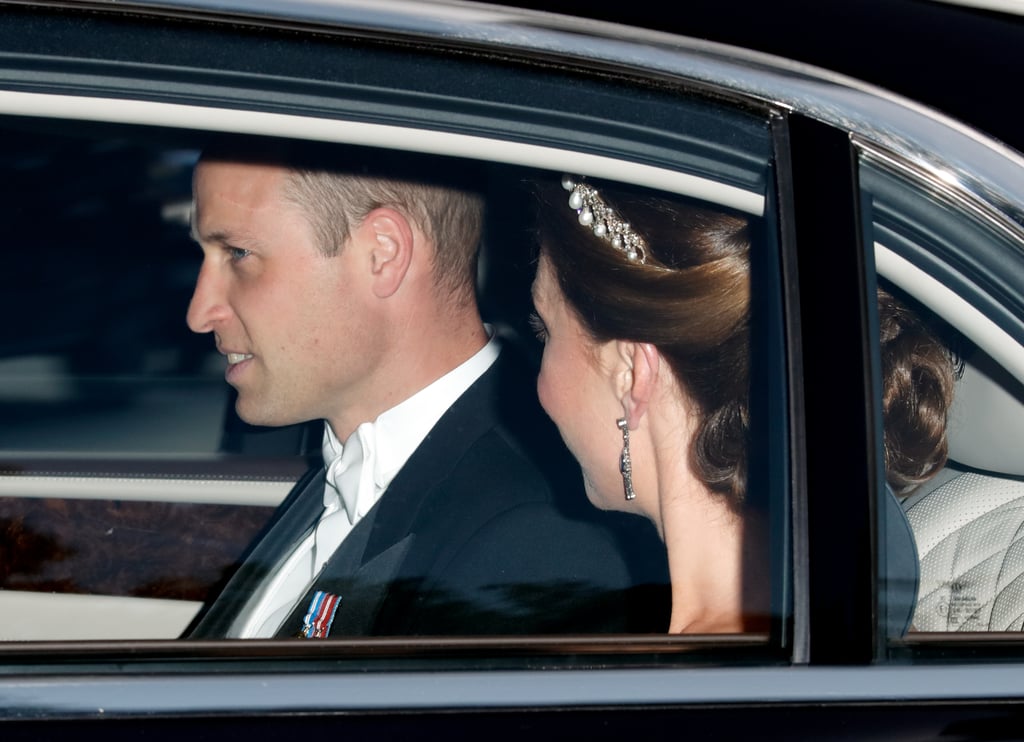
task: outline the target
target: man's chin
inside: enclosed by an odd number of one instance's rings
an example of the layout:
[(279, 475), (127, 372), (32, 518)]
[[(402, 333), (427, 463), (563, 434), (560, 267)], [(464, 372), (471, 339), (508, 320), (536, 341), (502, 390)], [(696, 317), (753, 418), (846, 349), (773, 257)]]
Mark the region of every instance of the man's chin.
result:
[(278, 422), (270, 411), (251, 404), (240, 395), (235, 404), (235, 410), (238, 417), (245, 423), (249, 425), (261, 427), (278, 427), (289, 424), (286, 422)]
[(283, 410), (269, 409), (265, 406), (256, 404), (251, 400), (240, 394), (235, 404), (235, 411), (238, 417), (246, 424), (259, 427), (272, 427), (276, 428), (303, 423), (315, 418), (302, 418), (294, 414), (290, 415)]

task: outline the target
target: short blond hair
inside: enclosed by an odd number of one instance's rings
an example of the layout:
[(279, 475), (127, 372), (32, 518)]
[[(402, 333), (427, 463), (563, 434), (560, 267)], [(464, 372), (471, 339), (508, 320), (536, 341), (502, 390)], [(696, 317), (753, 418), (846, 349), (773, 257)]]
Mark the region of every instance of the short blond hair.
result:
[(326, 255), (336, 255), (355, 228), (376, 208), (389, 207), (399, 211), (412, 221), (434, 246), (433, 267), (438, 286), (457, 295), (475, 289), (476, 258), (482, 230), (484, 205), (481, 195), (466, 189), (429, 182), (327, 170), (290, 168), (291, 173), (285, 195), (307, 214), (322, 252)]
[(205, 148), (201, 159), (258, 163), (280, 167), (288, 172), (284, 196), (305, 212), (321, 251), (326, 255), (336, 255), (355, 229), (375, 208), (390, 207), (402, 212), (434, 246), (433, 269), (437, 288), (464, 299), (472, 299), (475, 295), (477, 254), (484, 220), (484, 200), (480, 192), (478, 172), (470, 162), (452, 158), (346, 145), (295, 141), (237, 135), (219, 137)]

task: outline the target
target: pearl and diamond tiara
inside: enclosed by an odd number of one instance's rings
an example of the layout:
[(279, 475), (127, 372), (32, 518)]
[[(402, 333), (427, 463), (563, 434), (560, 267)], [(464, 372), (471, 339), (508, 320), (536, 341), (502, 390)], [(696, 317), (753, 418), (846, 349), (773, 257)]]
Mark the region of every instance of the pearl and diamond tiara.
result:
[(647, 259), (647, 246), (645, 240), (610, 206), (603, 200), (596, 188), (584, 182), (579, 176), (562, 175), (562, 187), (570, 193), (568, 205), (577, 212), (579, 224), (591, 229), (594, 235), (608, 242), (616, 249), (624, 253), (631, 262), (645, 264)]

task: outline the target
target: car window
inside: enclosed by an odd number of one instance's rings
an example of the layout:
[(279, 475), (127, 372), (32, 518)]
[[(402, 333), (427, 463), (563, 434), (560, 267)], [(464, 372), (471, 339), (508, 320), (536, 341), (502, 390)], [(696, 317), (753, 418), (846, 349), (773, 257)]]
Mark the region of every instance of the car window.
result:
[[(887, 627), (890, 638), (936, 632), (1019, 632), (1024, 609), (1016, 586), (1022, 570), (1016, 546), (1024, 472), (1019, 463), (1020, 427), (1024, 422), (1019, 286), (1022, 240), (1019, 228), (1008, 217), (937, 178), (930, 177), (882, 153), (868, 151), (862, 159), (861, 182), (870, 221), (867, 237), (877, 270), (879, 294), (881, 402), (888, 487), (887, 500), (879, 509), (882, 519), (880, 600), (906, 604), (912, 594), (914, 608), (906, 623)], [(917, 560), (909, 559), (907, 534), (912, 535)], [(901, 504), (898, 510), (890, 506), (893, 496)]]
[[(5, 424), (0, 442), (5, 450), (61, 452), (67, 454), (87, 452), (210, 454), (218, 451), (225, 392), (215, 370), (204, 368), (212, 354), (191, 339), (182, 321), (198, 256), (188, 249), (182, 227), (188, 223), (190, 171), (197, 153), (113, 139), (93, 141), (18, 128), (6, 137), (2, 167), (18, 193), (3, 206), (11, 237), (5, 261), (11, 281), (3, 296), (3, 314), (22, 321), (5, 323), (2, 342)], [(70, 417), (66, 411), (78, 408), (86, 413)]]
[[(17, 188), (3, 206), (11, 237), (5, 250), (12, 290), (4, 295), (5, 322), (0, 367), (0, 474), (3, 640), (174, 638), (214, 601), (303, 472), (320, 468), (321, 422), (280, 430), (249, 427), (234, 414), (234, 395), (224, 380), (224, 362), (210, 338), (189, 332), (184, 319), (203, 255), (189, 236), (193, 167), (212, 135), (198, 130), (13, 118), (5, 120), (2, 166)], [(750, 417), (754, 441), (785, 427), (777, 240), (770, 200), (770, 141), (766, 121), (693, 103), (695, 146), (672, 154), (684, 170), (636, 170), (629, 188), (649, 184), (676, 192), (659, 194), (688, 207), (738, 215), (749, 222), (751, 253)], [(480, 300), (485, 322), (536, 369), (543, 349), (530, 326), (530, 287), (536, 268), (535, 184), (560, 182), (564, 173), (536, 167), (545, 157), (531, 155), (521, 165), (482, 160), (488, 212), (479, 269)], [(778, 637), (786, 610), (785, 497), (779, 446), (750, 448), (748, 503), (756, 516), (759, 559), (770, 565), (771, 577), (756, 635)], [(660, 635), (667, 630), (668, 581), (664, 548), (645, 519), (608, 516), (632, 574), (637, 629)], [(601, 517), (580, 492), (570, 517), (586, 520)], [(607, 181), (608, 162), (581, 157), (580, 173), (590, 164)], [(560, 475), (580, 488), (579, 470), (574, 463)], [(42, 612), (53, 618), (29, 622), (24, 617)], [(716, 147), (731, 154), (714, 158)]]
[[(34, 316), (4, 325), (10, 340), (0, 375), (12, 414), (0, 420), (6, 550), (32, 543), (4, 578), (4, 600), (23, 599), (7, 635), (11, 639), (170, 638), (186, 633), (195, 616), (204, 621), (233, 578), (282, 565), (258, 550), (283, 515), (275, 507), (308, 491), (323, 474), (323, 424), (254, 428), (240, 421), (222, 356), (209, 336), (191, 334), (184, 320), (204, 253), (189, 238), (192, 167), (210, 143), (353, 149), (400, 159), (433, 158), (439, 175), (471, 163), (484, 173), (487, 214), (478, 278), (481, 313), (496, 335), (531, 365), (523, 403), (538, 401), (531, 381), (543, 352), (528, 323), (537, 238), (533, 184), (569, 176), (747, 220), (750, 248), (749, 365), (748, 414), (733, 414), (750, 425), (743, 493), (752, 511), (750, 551), (764, 575), (748, 585), (761, 595), (754, 629), (733, 629), (739, 637), (697, 636), (716, 654), (736, 639), (741, 652), (786, 652), (790, 598), (789, 420), (775, 157), (779, 123), (763, 100), (704, 85), (645, 81), (637, 70), (594, 74), (576, 65), (495, 58), (483, 47), (450, 55), (456, 36), (438, 46), (383, 42), (377, 34), (308, 34), (274, 25), (263, 28), (188, 18), (82, 13), (60, 48), (26, 43), (29, 38), (54, 39), (67, 18), (45, 10), (12, 12), (4, 33), (9, 84), (0, 94), (3, 164), (21, 188), (5, 202), (18, 236), (10, 274), (24, 291), (12, 294), (6, 317)], [(677, 652), (692, 640), (666, 636), (666, 554), (651, 523), (632, 514), (604, 513), (587, 502), (578, 463), (559, 468), (568, 520), (617, 520), (608, 551), (625, 557), (638, 633)], [(543, 559), (552, 542), (537, 527), (526, 534), (539, 543), (514, 565), (470, 559), (456, 565), (480, 585), (489, 579), (565, 563), (594, 571), (566, 540), (565, 554)], [(538, 593), (551, 596), (543, 613), (555, 620), (573, 615), (572, 593), (526, 579), (512, 591), (491, 590), (492, 604)], [(18, 619), (45, 599), (66, 599), (57, 629)], [(414, 577), (402, 584), (407, 599), (446, 607), (444, 590), (422, 589)], [(612, 419), (611, 481), (621, 484), (625, 434)], [(429, 541), (419, 532), (380, 556), (392, 567)], [(246, 364), (246, 348), (221, 347), (233, 364)], [(539, 435), (524, 450), (563, 451)], [(468, 626), (420, 634), (494, 634)], [(412, 642), (388, 645), (392, 654), (424, 649)], [(619, 652), (635, 651), (636, 643), (598, 643)], [(708, 444), (705, 468), (713, 469), (718, 451)], [(232, 261), (248, 251), (231, 243)], [(131, 606), (153, 608), (141, 619)]]

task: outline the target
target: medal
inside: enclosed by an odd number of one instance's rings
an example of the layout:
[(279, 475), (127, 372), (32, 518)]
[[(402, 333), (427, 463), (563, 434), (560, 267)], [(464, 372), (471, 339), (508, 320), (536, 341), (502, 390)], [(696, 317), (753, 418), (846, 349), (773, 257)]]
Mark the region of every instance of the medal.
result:
[(301, 638), (322, 639), (328, 637), (336, 612), (341, 600), (340, 596), (318, 590), (312, 597), (303, 622), (303, 626), (297, 635)]

